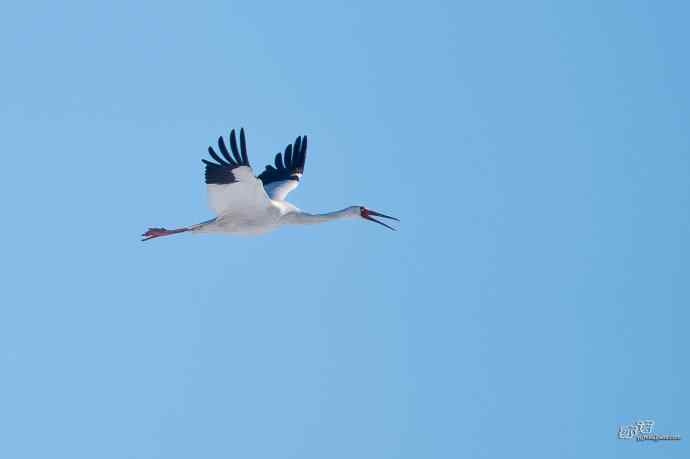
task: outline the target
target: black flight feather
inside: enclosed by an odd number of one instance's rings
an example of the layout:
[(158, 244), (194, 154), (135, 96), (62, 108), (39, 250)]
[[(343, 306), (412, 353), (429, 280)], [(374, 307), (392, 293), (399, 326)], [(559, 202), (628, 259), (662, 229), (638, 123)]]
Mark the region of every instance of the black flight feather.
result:
[(248, 158), (246, 144), (244, 129), (242, 128), (241, 127), (240, 134), (240, 144), (242, 161), (247, 164), (249, 163)]
[(299, 180), (298, 174), (302, 174), (304, 170), (307, 146), (307, 136), (298, 137), (293, 144), (287, 146), (282, 154), (278, 152), (274, 159), (275, 167), (271, 165), (267, 165), (264, 171), (258, 177), (264, 185), (280, 181), (291, 180)]
[(242, 164), (242, 159), (239, 153), (236, 139), (235, 130), (233, 129), (230, 134), (230, 144), (233, 156), (238, 164)]
[(224, 140), (222, 136), (221, 135), (218, 139), (218, 145), (221, 152), (227, 163), (227, 164), (232, 165), (236, 165), (236, 163), (230, 155), (227, 149), (227, 147)]
[(246, 141), (243, 128), (241, 134), (242, 156), (237, 150), (237, 145), (235, 137), (235, 131), (231, 130), (230, 141), (233, 155), (231, 156), (228, 150), (222, 135), (218, 140), (218, 146), (223, 157), (222, 159), (211, 146), (208, 147), (208, 151), (212, 159), (217, 162), (212, 162), (202, 158), (202, 161), (205, 165), (205, 182), (208, 184), (218, 184), (220, 185), (233, 183), (238, 181), (232, 171), (238, 167), (244, 166), (251, 167), (248, 158), (246, 151)]

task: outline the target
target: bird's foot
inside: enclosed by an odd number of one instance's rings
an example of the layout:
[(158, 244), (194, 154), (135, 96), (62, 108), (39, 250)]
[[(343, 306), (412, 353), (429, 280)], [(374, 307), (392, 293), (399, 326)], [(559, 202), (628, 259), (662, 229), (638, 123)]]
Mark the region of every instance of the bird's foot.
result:
[(172, 230), (168, 230), (164, 228), (150, 228), (146, 233), (142, 234), (142, 238), (143, 237), (142, 241), (146, 241), (157, 237), (166, 236), (183, 232), (190, 230), (187, 228), (183, 228)]

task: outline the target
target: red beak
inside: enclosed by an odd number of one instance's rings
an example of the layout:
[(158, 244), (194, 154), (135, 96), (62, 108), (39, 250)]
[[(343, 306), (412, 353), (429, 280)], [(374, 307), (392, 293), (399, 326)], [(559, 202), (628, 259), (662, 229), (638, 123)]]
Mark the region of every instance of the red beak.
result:
[(400, 221), (399, 219), (394, 217), (383, 214), (378, 212), (363, 208), (361, 212), (362, 218), (369, 220), (384, 226), (394, 231), (397, 230), (396, 229), (376, 219), (372, 218), (372, 216), (376, 216), (393, 220)]

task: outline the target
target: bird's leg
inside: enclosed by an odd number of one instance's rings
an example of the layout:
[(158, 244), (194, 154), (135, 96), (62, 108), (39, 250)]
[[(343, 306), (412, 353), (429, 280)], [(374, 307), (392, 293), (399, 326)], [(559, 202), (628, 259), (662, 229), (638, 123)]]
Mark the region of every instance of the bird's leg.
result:
[(190, 228), (181, 228), (170, 230), (163, 228), (151, 228), (145, 233), (141, 236), (144, 237), (141, 241), (146, 241), (154, 238), (176, 234), (188, 231), (190, 231)]

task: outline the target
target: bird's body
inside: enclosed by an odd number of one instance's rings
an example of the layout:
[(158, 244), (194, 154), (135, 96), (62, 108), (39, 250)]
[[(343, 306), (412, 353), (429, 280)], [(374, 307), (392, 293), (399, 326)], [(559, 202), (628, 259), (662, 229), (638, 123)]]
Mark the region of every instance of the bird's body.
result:
[(266, 233), (278, 228), (281, 220), (285, 213), (282, 207), (271, 202), (268, 206), (251, 213), (227, 213), (206, 222), (195, 225), (190, 228), (191, 231), (198, 234), (216, 234), (221, 233), (243, 235), (258, 235)]
[(189, 227), (190, 231), (200, 234), (207, 233), (219, 233), (243, 235), (260, 235), (274, 230), (282, 226), (292, 224), (313, 224), (342, 219), (355, 218), (359, 217), (359, 207), (355, 206), (327, 214), (307, 214), (289, 203), (273, 201), (270, 206), (263, 211), (249, 215), (235, 214), (229, 214)]
[(275, 157), (274, 166), (269, 165), (257, 178), (254, 174), (248, 160), (244, 130), (240, 130), (240, 148), (238, 148), (234, 129), (230, 135), (232, 154), (228, 151), (223, 138), (219, 137), (218, 144), (222, 157), (218, 155), (212, 147), (207, 150), (215, 162), (202, 160), (206, 165), (205, 175), (210, 208), (217, 214), (216, 218), (188, 227), (171, 230), (160, 228), (151, 228), (144, 234), (145, 240), (184, 232), (253, 235), (259, 235), (276, 229), (281, 226), (291, 224), (296, 225), (313, 224), (342, 219), (362, 218), (393, 228), (377, 220), (373, 219), (371, 215), (398, 220), (360, 206), (353, 206), (334, 212), (322, 214), (312, 214), (304, 212), (285, 200), (287, 194), (298, 186), (303, 173), (306, 158), (307, 140), (306, 136), (298, 137), (293, 144), (286, 147), (284, 154), (278, 153)]

